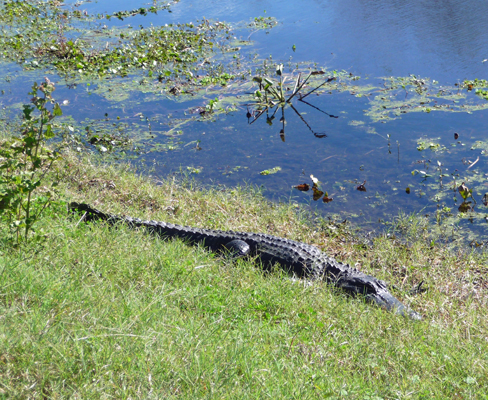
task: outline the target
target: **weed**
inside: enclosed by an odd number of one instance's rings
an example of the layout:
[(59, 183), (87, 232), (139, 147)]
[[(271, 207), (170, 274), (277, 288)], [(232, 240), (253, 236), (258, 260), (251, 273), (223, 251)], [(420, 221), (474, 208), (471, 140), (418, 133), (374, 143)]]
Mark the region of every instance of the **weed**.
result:
[(214, 99), (209, 101), (209, 105), (208, 103), (205, 107), (205, 111), (208, 113), (212, 113), (214, 109), (219, 101), (219, 99), (217, 98)]
[[(58, 185), (56, 181), (51, 181), (51, 188), (41, 186), (47, 173), (52, 167), (55, 161), (59, 159), (59, 153), (46, 147), (46, 141), (55, 137), (53, 119), (62, 115), (61, 107), (52, 99), (52, 93), (55, 89), (54, 84), (45, 77), (45, 82), (40, 85), (34, 84), (29, 94), (33, 96), (30, 104), (24, 104), (22, 115), (23, 121), (21, 126), (22, 130), (20, 137), (14, 137), (1, 143), (0, 152), (0, 169), (2, 173), (0, 179), (0, 215), (6, 220), (17, 245), (23, 240), (27, 240), (34, 224), (52, 201), (53, 189)], [(48, 108), (48, 104), (52, 104), (52, 112)]]

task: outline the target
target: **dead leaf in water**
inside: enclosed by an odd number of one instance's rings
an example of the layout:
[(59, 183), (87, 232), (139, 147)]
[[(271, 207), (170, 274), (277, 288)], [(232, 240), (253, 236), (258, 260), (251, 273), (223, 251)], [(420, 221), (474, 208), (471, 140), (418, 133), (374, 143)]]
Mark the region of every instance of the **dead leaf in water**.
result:
[(296, 186), (293, 187), (299, 190), (300, 191), (307, 191), (311, 188), (310, 187), (308, 184), (304, 183)]
[(325, 192), (321, 191), (314, 186), (312, 189), (313, 191), (313, 200), (316, 201), (320, 199), (324, 194), (324, 193)]
[(364, 182), (362, 184), (358, 185), (356, 189), (360, 191), (366, 192), (367, 191), (365, 186), (366, 180), (364, 180)]
[(326, 192), (323, 198), (323, 202), (326, 203), (328, 203), (333, 201), (333, 198), (328, 196), (328, 193)]

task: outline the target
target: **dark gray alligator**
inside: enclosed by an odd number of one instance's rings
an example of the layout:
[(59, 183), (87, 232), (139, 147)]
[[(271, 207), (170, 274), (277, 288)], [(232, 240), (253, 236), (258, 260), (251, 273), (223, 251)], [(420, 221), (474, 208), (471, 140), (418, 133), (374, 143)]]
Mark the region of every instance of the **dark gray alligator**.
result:
[(144, 228), (150, 233), (157, 235), (163, 238), (178, 238), (190, 244), (201, 244), (212, 251), (219, 252), (226, 251), (235, 257), (242, 256), (258, 256), (265, 268), (278, 263), (290, 273), (312, 280), (324, 280), (340, 288), (353, 295), (364, 295), (367, 300), (396, 313), (420, 321), (421, 316), (404, 305), (388, 291), (386, 283), (322, 253), (319, 249), (314, 246), (299, 242), (266, 234), (245, 232), (224, 231), (189, 227), (154, 221), (147, 221), (136, 218), (118, 216), (102, 212), (86, 204), (73, 202), (69, 204), (69, 210), (84, 213), (83, 217), (84, 221), (103, 220), (112, 225), (123, 223), (132, 228)]

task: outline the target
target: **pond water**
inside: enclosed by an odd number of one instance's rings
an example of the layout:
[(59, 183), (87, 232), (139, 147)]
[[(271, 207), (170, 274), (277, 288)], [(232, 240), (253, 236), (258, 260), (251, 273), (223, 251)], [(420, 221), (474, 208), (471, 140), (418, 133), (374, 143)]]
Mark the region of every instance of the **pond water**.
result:
[[(152, 151), (139, 157), (160, 177), (182, 172), (205, 184), (232, 186), (246, 184), (261, 185), (266, 196), (274, 200), (290, 199), (322, 214), (350, 220), (365, 227), (376, 229), (399, 213), (421, 212), (439, 220), (459, 237), (480, 242), (487, 240), (487, 209), (482, 198), (488, 190), (487, 150), (488, 101), (475, 93), (475, 89), (487, 89), (481, 84), (462, 88), (463, 81), (488, 79), (488, 31), (475, 17), (488, 14), (488, 3), (476, 0), (452, 1), (299, 0), (286, 2), (237, 0), (201, 1), (183, 1), (170, 5), (170, 11), (93, 22), (93, 29), (134, 26), (138, 28), (202, 20), (223, 21), (236, 25), (232, 33), (240, 43), (239, 58), (252, 75), (267, 76), (276, 82), (280, 79), (274, 72), (275, 63), (283, 63), (290, 95), (300, 69), (323, 70), (306, 92), (332, 77), (336, 79), (305, 99), (310, 105), (295, 99), (282, 111), (278, 109), (273, 120), (266, 122), (266, 113), (250, 124), (259, 113), (250, 96), (258, 87), (238, 80), (231, 89), (215, 87), (197, 96), (170, 96), (163, 90), (138, 90), (128, 84), (144, 75), (115, 79), (108, 89), (99, 81), (77, 83), (59, 80), (56, 96), (70, 101), (62, 110), (76, 121), (94, 120), (118, 125), (117, 116), (134, 129), (142, 127)], [(22, 104), (32, 81), (45, 75), (37, 70), (20, 73), (21, 67), (6, 63), (1, 67), (9, 79), (1, 84), (3, 105)], [(106, 0), (98, 2), (65, 2), (90, 14), (109, 13), (151, 6), (142, 1)], [(217, 97), (219, 106), (235, 104), (225, 112), (199, 116), (197, 107), (204, 107)], [(245, 25), (260, 17), (273, 17), (278, 24), (268, 29), (255, 29)], [(312, 186), (312, 176), (320, 181), (317, 188), (324, 194), (314, 202), (312, 189), (303, 193), (292, 187), (304, 183)], [(457, 188), (463, 183), (473, 191), (469, 206), (459, 208), (464, 201)], [(274, 68), (265, 70), (266, 62)], [(255, 113), (248, 119), (248, 110)]]
[[(194, 21), (203, 17), (230, 22), (247, 21), (259, 16), (273, 16), (279, 21), (279, 25), (267, 33), (252, 34), (251, 38), (256, 42), (255, 48), (263, 55), (272, 54), (274, 58), (286, 60), (291, 56), (296, 59), (316, 62), (320, 66), (351, 71), (356, 74), (372, 76), (407, 76), (411, 74), (430, 77), (444, 83), (452, 84), (460, 80), (487, 77), (488, 66), (481, 61), (488, 58), (488, 31), (475, 17), (488, 14), (488, 3), (477, 0), (448, 0), (440, 2), (428, 0), (413, 1), (391, 0), (335, 0), (255, 1), (225, 0), (189, 1), (183, 0), (171, 7), (172, 12), (135, 18), (129, 21), (133, 26)], [(102, 0), (104, 1), (84, 3), (80, 8), (93, 12), (111, 12), (124, 9), (134, 9), (151, 3), (149, 2), (129, 0), (122, 1)], [(292, 44), (296, 44), (296, 52), (292, 51)], [(127, 20), (113, 23), (127, 24)]]

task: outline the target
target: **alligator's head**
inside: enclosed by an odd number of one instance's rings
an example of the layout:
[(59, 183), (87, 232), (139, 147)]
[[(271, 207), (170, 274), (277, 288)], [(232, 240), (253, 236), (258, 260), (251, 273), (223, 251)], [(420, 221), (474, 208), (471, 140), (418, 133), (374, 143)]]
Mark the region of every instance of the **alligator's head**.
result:
[(400, 315), (416, 320), (421, 320), (422, 318), (419, 314), (414, 311), (409, 309), (390, 293), (385, 282), (368, 275), (359, 274), (358, 276), (350, 276), (346, 279), (343, 280), (339, 279), (338, 286), (354, 294), (364, 294), (367, 300), (375, 303), (379, 306)]
[(410, 318), (414, 320), (423, 320), (420, 314), (408, 308), (396, 298), (388, 291), (380, 291), (379, 293), (371, 294), (366, 295), (366, 298), (370, 301), (375, 303), (381, 307), (400, 315)]

